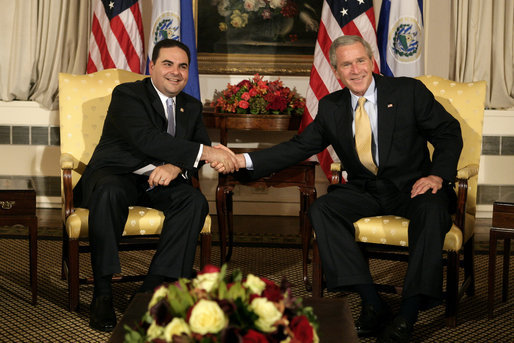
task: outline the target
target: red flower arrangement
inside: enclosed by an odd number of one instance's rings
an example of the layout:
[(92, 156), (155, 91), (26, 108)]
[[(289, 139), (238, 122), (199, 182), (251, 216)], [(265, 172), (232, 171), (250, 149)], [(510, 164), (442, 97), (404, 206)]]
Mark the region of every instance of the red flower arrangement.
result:
[(226, 89), (221, 92), (215, 92), (214, 97), (214, 106), (216, 111), (243, 114), (277, 114), (302, 115), (305, 109), (305, 99), (297, 93), (295, 88), (291, 89), (284, 86), (281, 80), (269, 81), (264, 79), (259, 74), (255, 74), (251, 79), (244, 80), (235, 85), (228, 84)]
[(137, 327), (133, 328), (126, 326), (125, 342), (134, 342), (215, 343), (241, 342), (246, 343), (320, 343), (316, 332), (318, 324), (311, 307), (302, 307), (301, 299), (292, 296), (289, 284), (284, 279), (279, 286), (272, 281), (249, 274), (244, 279), (239, 269), (226, 276), (226, 264), (221, 269), (211, 265), (207, 266), (193, 280), (181, 279), (173, 284), (160, 286), (155, 292), (148, 306), (148, 310)]

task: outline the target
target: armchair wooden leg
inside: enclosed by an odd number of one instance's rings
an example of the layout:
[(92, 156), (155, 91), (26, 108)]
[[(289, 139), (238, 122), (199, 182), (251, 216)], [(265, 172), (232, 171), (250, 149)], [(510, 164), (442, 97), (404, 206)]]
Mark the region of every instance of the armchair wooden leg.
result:
[(321, 261), (320, 259), (318, 245), (316, 239), (313, 239), (313, 247), (312, 270), (312, 298), (319, 298), (323, 296), (323, 275)]
[(63, 228), (62, 237), (63, 237), (62, 241), (62, 245), (61, 274), (61, 280), (65, 280), (66, 278), (66, 270), (68, 263), (68, 258), (69, 254), (68, 249), (68, 244), (69, 238), (65, 230), (66, 230), (64, 225), (63, 224)]
[(78, 311), (79, 307), (79, 241), (75, 239), (69, 239), (68, 250), (68, 284), (69, 306), (69, 311)]
[(446, 312), (445, 314), (446, 318), (447, 326), (454, 328), (456, 325), (456, 320), (457, 310), (459, 299), (459, 252), (453, 251), (448, 251), (447, 254), (447, 287), (446, 302)]
[(464, 244), (464, 270), (465, 280), (468, 282), (466, 290), (466, 294), (469, 296), (473, 296), (475, 293), (475, 277), (474, 256), (475, 252), (474, 251), (474, 237), (472, 237)]
[(205, 265), (210, 264), (211, 252), (211, 247), (212, 237), (211, 233), (204, 233), (206, 234), (201, 234), (201, 238), (200, 236), (201, 241), (200, 262), (200, 269), (203, 269)]

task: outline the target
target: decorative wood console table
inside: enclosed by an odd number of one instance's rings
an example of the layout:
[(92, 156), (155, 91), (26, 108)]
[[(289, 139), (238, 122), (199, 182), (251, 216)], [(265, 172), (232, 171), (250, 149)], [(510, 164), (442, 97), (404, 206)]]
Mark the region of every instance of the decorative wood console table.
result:
[(492, 228), (490, 229), (489, 252), (488, 288), (488, 317), (493, 318), (494, 305), (495, 299), (495, 276), (496, 266), (497, 244), (497, 240), (503, 240), (503, 248), (502, 301), (506, 303), (509, 292), (508, 290), (509, 284), (509, 274), (510, 250), (511, 252), (510, 242), (511, 238), (514, 238), (514, 202), (496, 201), (493, 205), (493, 209)]
[(19, 224), (26, 225), (29, 229), (29, 259), (30, 281), (32, 296), (32, 302), (35, 306), (37, 302), (37, 232), (38, 226), (36, 214), (36, 193), (31, 179), (0, 179), (0, 225), (12, 225)]
[[(308, 255), (312, 230), (307, 214), (310, 206), (316, 198), (315, 179), (315, 167), (318, 162), (305, 161), (289, 167), (271, 175), (249, 182), (238, 181), (232, 174), (219, 174), (216, 196), (216, 204), (220, 239), (221, 257), (221, 263), (229, 261), (232, 253), (233, 237), (233, 211), (232, 202), (233, 190), (236, 185), (242, 185), (256, 187), (298, 187), (300, 194), (300, 231), (302, 243), (303, 278), (306, 285), (310, 287), (307, 274)], [(301, 118), (284, 115), (262, 115), (204, 112), (203, 116), (205, 125), (210, 128), (218, 128), (220, 132), (220, 143), (226, 146), (228, 141), (228, 129), (249, 130), (276, 131), (298, 130)], [(248, 152), (252, 150), (232, 149), (235, 153)]]

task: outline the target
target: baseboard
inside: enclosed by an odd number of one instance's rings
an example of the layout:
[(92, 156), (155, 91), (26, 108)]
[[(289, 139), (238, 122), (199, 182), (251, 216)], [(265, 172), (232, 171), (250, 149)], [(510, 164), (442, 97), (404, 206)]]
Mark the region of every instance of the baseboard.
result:
[(492, 218), (493, 206), (494, 205), (477, 205), (476, 208), (476, 218), (490, 219)]
[(43, 196), (36, 196), (36, 207), (39, 208), (55, 208), (59, 209), (62, 208), (62, 201), (61, 197)]

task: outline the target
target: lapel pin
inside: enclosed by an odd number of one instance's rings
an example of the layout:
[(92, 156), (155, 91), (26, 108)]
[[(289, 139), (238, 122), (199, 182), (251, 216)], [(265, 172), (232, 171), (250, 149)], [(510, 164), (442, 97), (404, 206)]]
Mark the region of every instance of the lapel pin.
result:
[(387, 106), (388, 108), (392, 108), (393, 106), (393, 104), (388, 104)]
[(180, 112), (184, 112), (184, 110), (181, 106), (180, 111)]

